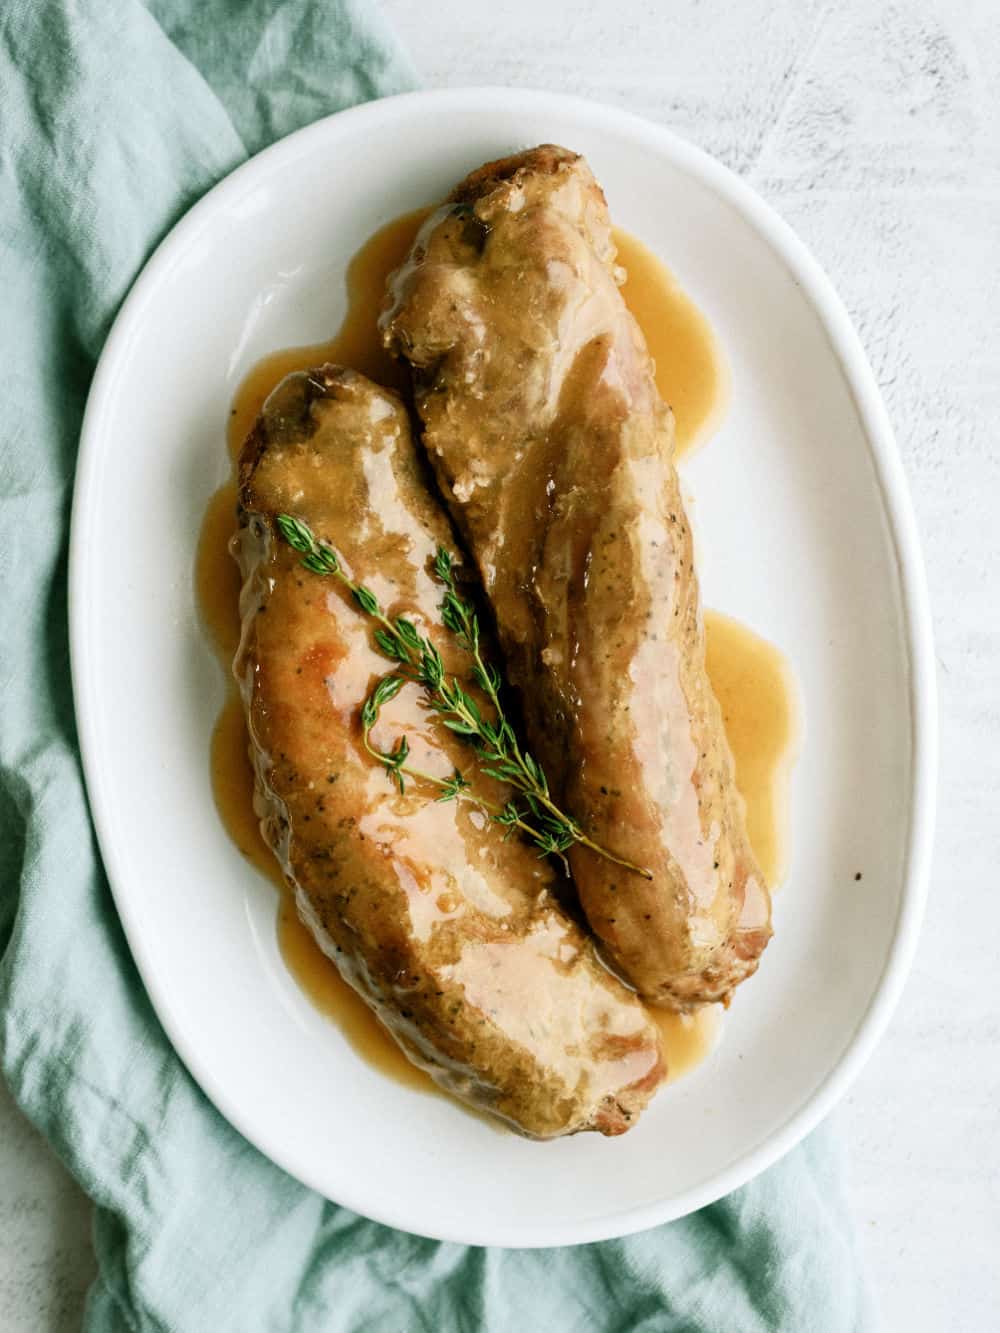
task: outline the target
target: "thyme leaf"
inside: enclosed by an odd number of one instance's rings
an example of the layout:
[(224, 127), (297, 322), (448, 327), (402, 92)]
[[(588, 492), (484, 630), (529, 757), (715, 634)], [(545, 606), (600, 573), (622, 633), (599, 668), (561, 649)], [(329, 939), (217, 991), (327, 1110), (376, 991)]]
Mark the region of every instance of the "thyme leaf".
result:
[[(608, 860), (651, 880), (652, 873), (591, 840), (574, 820), (553, 802), (546, 776), (536, 758), (522, 748), (503, 707), (501, 671), (482, 657), (480, 623), (474, 606), (463, 597), (455, 581), (453, 555), (440, 546), (431, 565), (434, 575), (444, 588), (440, 611), (442, 624), (472, 660), (469, 675), (494, 714), (486, 717), (478, 701), (455, 675), (448, 675), (438, 648), (406, 617), (389, 618), (370, 589), (351, 580), (333, 546), (315, 536), (308, 524), (288, 514), (279, 514), (275, 521), (281, 537), (302, 556), (301, 565), (313, 574), (338, 578), (360, 610), (377, 623), (372, 637), (380, 652), (397, 665), (376, 683), (360, 707), (364, 749), (384, 767), (400, 793), (405, 793), (407, 777), (438, 788), (437, 802), (465, 799), (482, 808), (509, 835), (517, 828), (537, 846), (540, 856), (553, 855), (561, 858), (576, 842)], [(470, 743), (477, 750), (479, 772), (509, 787), (515, 794), (499, 807), (476, 793), (459, 769), (448, 779), (428, 774), (409, 765), (410, 749), (405, 733), (385, 752), (370, 738), (382, 708), (408, 684), (417, 684), (444, 727)]]

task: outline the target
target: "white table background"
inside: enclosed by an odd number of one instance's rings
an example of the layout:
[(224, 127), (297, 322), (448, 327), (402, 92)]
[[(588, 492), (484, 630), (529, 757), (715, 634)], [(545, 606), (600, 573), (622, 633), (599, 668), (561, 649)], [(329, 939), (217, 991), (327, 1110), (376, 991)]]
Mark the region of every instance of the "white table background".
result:
[[(848, 1150), (852, 1188), (866, 1259), (887, 1330), (977, 1332), (1000, 1328), (1000, 2), (994, 0), (681, 0), (383, 0), (427, 87), (506, 83), (576, 93), (635, 111), (678, 130), (748, 178), (800, 233), (832, 278), (855, 320), (888, 404), (911, 486), (925, 550), (937, 636), (942, 740), (938, 834), (928, 917), (914, 971), (891, 1028), (836, 1118)], [(77, 1328), (93, 1269), (89, 1204), (0, 1088), (0, 1328), (6, 1333)]]

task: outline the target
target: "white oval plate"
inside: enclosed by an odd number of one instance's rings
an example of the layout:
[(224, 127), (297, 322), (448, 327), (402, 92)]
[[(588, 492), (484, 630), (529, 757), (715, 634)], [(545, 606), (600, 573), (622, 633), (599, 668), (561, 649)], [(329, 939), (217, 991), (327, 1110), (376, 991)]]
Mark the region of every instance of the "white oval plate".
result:
[[(737, 177), (668, 131), (623, 113), (565, 97), (508, 90), (458, 90), (410, 95), (356, 108), (300, 131), (243, 166), (195, 206), (158, 249), (127, 298), (102, 355), (86, 412), (73, 514), (70, 614), (76, 702), (91, 807), (118, 909), (147, 990), (176, 1049), (215, 1105), (264, 1153), (323, 1195), (375, 1219), (423, 1235), (479, 1244), (538, 1246), (605, 1239), (678, 1217), (742, 1184), (794, 1145), (842, 1096), (884, 1028), (910, 963), (921, 916), (932, 829), (935, 721), (931, 637), (918, 545), (899, 460), (872, 375), (840, 301), (796, 236)], [(449, 1101), (399, 1087), (369, 1067), (301, 994), (276, 949), (274, 891), (241, 858), (218, 821), (210, 785), (207, 746), (225, 688), (196, 616), (191, 567), (206, 501), (228, 472), (222, 433), (234, 388), (266, 351), (329, 337), (344, 313), (344, 264), (381, 223), (441, 196), (472, 166), (544, 140), (584, 152), (605, 188), (614, 219), (659, 252), (710, 319), (732, 364), (732, 404), (717, 436), (684, 470), (696, 503), (705, 603), (742, 618), (788, 653), (800, 683), (807, 733), (793, 782), (792, 867), (776, 905), (776, 934), (758, 976), (736, 996), (721, 1046), (698, 1072), (662, 1093), (634, 1131), (614, 1141), (590, 1134), (542, 1145), (494, 1130)]]

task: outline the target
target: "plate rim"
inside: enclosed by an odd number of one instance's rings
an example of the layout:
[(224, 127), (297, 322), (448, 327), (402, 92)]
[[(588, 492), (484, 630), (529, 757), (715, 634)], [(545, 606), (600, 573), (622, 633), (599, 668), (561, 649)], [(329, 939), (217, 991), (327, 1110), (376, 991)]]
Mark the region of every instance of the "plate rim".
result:
[(506, 1228), (472, 1235), (456, 1227), (421, 1226), (403, 1210), (377, 1208), (348, 1187), (335, 1202), (383, 1224), (433, 1239), (466, 1244), (529, 1248), (592, 1242), (627, 1235), (685, 1216), (731, 1192), (774, 1164), (821, 1122), (857, 1078), (889, 1023), (913, 961), (927, 897), (936, 812), (937, 706), (932, 625), (923, 557), (903, 465), (877, 382), (845, 306), (822, 267), (796, 233), (744, 178), (671, 129), (631, 112), (582, 97), (533, 89), (490, 85), (416, 91), (365, 103), (331, 114), (275, 142), (224, 177), (182, 216), (156, 246), (137, 275), (112, 324), (95, 368), (82, 422), (70, 518), (68, 596), (72, 688), (84, 780), (102, 862), (129, 949), (157, 1017), (173, 1049), (206, 1096), (236, 1130), (270, 1160), (322, 1197), (330, 1197), (279, 1144), (270, 1143), (188, 1042), (155, 978), (133, 898), (120, 887), (125, 878), (111, 828), (109, 787), (101, 769), (94, 679), (88, 666), (87, 551), (93, 537), (91, 497), (99, 481), (101, 452), (100, 423), (113, 397), (120, 358), (161, 278), (227, 197), (239, 194), (265, 163), (294, 158), (328, 133), (331, 122), (378, 122), (390, 108), (435, 106), (482, 113), (499, 102), (543, 116), (556, 113), (614, 129), (665, 155), (745, 217), (786, 268), (817, 315), (840, 367), (864, 432), (896, 564), (908, 680), (910, 781), (901, 893), (891, 946), (871, 1000), (836, 1066), (776, 1131), (695, 1187), (666, 1199), (564, 1225), (526, 1223), (511, 1235)]

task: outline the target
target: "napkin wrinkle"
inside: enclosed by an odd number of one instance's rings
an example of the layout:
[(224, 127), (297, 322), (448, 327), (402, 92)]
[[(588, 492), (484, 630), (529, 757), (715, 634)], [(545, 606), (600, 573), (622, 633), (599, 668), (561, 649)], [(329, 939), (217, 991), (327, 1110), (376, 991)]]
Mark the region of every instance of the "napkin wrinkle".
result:
[(780, 1309), (775, 1308), (776, 1289), (771, 1279), (775, 1271), (774, 1235), (761, 1225), (762, 1219), (748, 1209), (747, 1205), (738, 1196), (731, 1201), (713, 1205), (703, 1211), (704, 1225), (716, 1232), (717, 1242), (713, 1249), (715, 1264), (704, 1272), (701, 1281), (709, 1286), (716, 1277), (723, 1255), (727, 1256), (728, 1262), (742, 1279), (755, 1314), (759, 1317), (762, 1331), (772, 1327), (780, 1316)]
[[(222, 106), (199, 71), (169, 41), (158, 24), (135, 0), (83, 0), (78, 4), (17, 4), (7, 7), (3, 42), (16, 77), (6, 81), (12, 160), (20, 197), (28, 199), (38, 235), (56, 252), (75, 333), (92, 362), (99, 353), (114, 314), (146, 257), (179, 217), (212, 184), (247, 156)], [(96, 134), (116, 96), (108, 90), (108, 78), (117, 78), (134, 96), (122, 107), (111, 133)], [(161, 106), (175, 100), (198, 105), (198, 122), (181, 116), (170, 134), (163, 134)], [(152, 82), (139, 87), (135, 72), (148, 69)], [(101, 183), (113, 180), (115, 191), (102, 190)], [(113, 52), (114, 71), (107, 69)]]
[(326, 4), (304, 4), (299, 0), (213, 0), (213, 23), (206, 23), (203, 0), (147, 0), (147, 5), (167, 36), (197, 69), (211, 70), (211, 88), (224, 106), (249, 155), (336, 109), (397, 91), (409, 91), (418, 86), (412, 64), (396, 42), (379, 8), (362, 0), (339, 0)]
[(113, 1211), (100, 1208), (95, 1213), (93, 1233), (95, 1252), (98, 1263), (98, 1275), (88, 1294), (83, 1327), (102, 1333), (121, 1329), (146, 1330), (150, 1333), (171, 1333), (170, 1327), (151, 1312), (132, 1282), (132, 1266), (128, 1260), (134, 1256), (135, 1243), (123, 1218)]
[[(644, 1281), (636, 1287), (622, 1280), (624, 1275), (630, 1278), (635, 1276), (632, 1262), (625, 1249), (615, 1241), (583, 1247), (581, 1253), (590, 1281), (577, 1286), (574, 1293), (580, 1306), (580, 1318), (586, 1317), (588, 1321), (604, 1320), (608, 1330), (623, 1330), (634, 1322), (638, 1326), (652, 1315), (662, 1318), (664, 1313), (662, 1302), (653, 1301), (654, 1309), (649, 1311), (649, 1284)], [(638, 1302), (635, 1298), (637, 1291), (642, 1293)], [(576, 1327), (583, 1327), (578, 1318)]]

